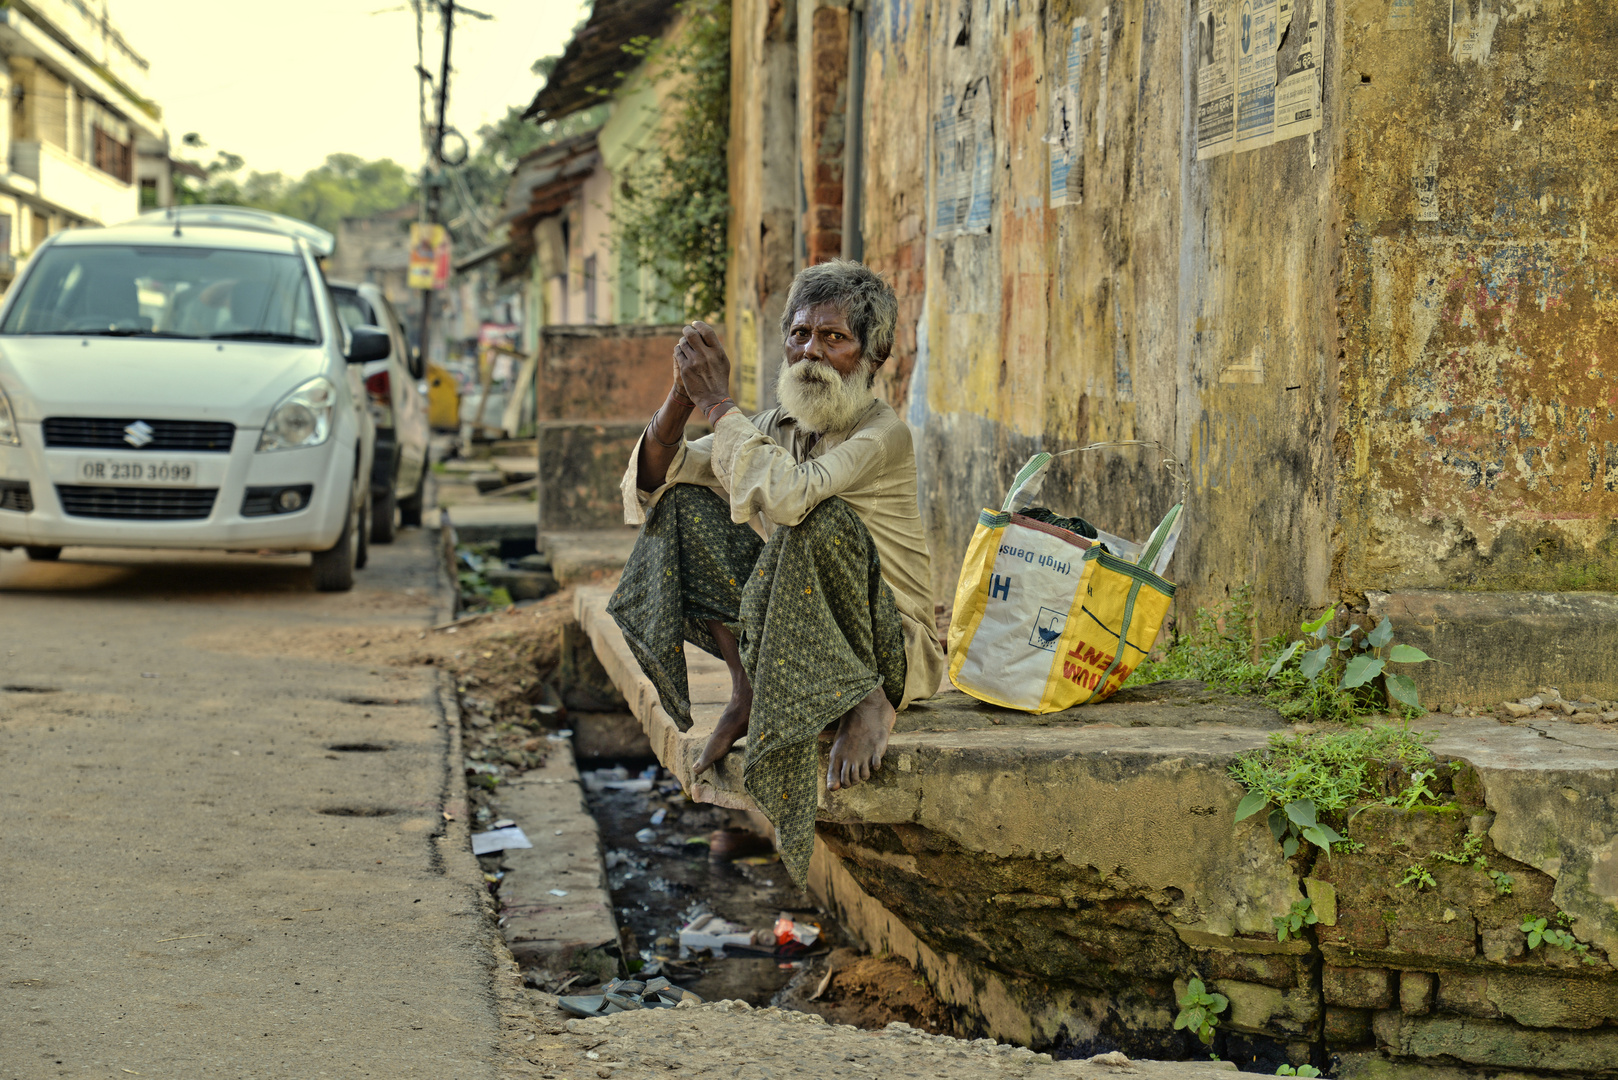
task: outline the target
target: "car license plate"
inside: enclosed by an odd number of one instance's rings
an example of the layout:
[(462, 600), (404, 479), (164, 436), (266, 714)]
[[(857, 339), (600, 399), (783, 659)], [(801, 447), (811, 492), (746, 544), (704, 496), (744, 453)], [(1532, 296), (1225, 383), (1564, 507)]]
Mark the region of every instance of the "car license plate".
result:
[(195, 486), (197, 482), (197, 470), (194, 462), (168, 459), (139, 460), (92, 458), (82, 458), (79, 462), (77, 477), (79, 482), (85, 484), (124, 486)]

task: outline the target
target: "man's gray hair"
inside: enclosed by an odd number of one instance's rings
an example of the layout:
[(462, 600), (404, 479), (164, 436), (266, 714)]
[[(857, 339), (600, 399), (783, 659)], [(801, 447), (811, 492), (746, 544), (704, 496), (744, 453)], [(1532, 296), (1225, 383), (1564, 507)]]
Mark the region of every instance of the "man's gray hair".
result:
[(893, 290), (880, 276), (863, 264), (851, 260), (835, 259), (805, 268), (796, 275), (790, 288), (781, 324), (784, 338), (790, 334), (794, 316), (804, 308), (829, 303), (837, 307), (862, 345), (864, 359), (875, 365), (884, 362), (891, 353), (897, 317), (897, 301)]

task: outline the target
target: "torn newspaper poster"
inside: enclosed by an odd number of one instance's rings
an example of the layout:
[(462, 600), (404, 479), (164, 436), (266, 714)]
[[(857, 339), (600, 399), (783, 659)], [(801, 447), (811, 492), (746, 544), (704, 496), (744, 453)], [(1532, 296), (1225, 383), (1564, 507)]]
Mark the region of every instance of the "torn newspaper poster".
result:
[(1417, 28), (1416, 0), (1391, 0), (1386, 26), (1387, 30), (1407, 30)]
[(1418, 166), (1413, 176), (1413, 183), (1416, 201), (1416, 221), (1421, 222), (1435, 222), (1440, 220), (1438, 194), (1437, 163), (1435, 159)]
[(1452, 57), (1458, 65), (1471, 62), (1480, 64), (1488, 60), (1492, 47), (1492, 41), (1499, 17), (1497, 0), (1451, 0), (1450, 31), (1450, 49)]
[(1104, 154), (1107, 128), (1108, 124), (1107, 107), (1108, 78), (1112, 22), (1110, 4), (1104, 5), (1099, 25), (1099, 77), (1098, 102), (1095, 117), (1095, 125), (1097, 129), (1097, 148)]
[(1236, 29), (1237, 99), (1235, 149), (1239, 151), (1263, 147), (1273, 142), (1275, 125), (1276, 64), (1275, 55), (1279, 40), (1277, 25), (1278, 9), (1277, 0), (1240, 0)]
[(994, 153), (987, 77), (980, 77), (967, 84), (960, 97), (946, 92), (935, 125), (935, 142), (937, 147), (936, 228), (939, 233), (985, 233), (990, 222)]
[(1050, 145), (1050, 207), (1083, 204), (1083, 170), (1084, 128), (1080, 93), (1083, 62), (1089, 50), (1091, 35), (1088, 18), (1078, 17), (1073, 22), (1066, 55), (1066, 82), (1053, 87), (1049, 113), (1049, 130), (1044, 140)]
[(1235, 75), (1229, 7), (1219, 0), (1197, 0), (1197, 160), (1205, 160), (1230, 151), (1234, 144), (1235, 97)]
[(1278, 142), (1318, 131), (1321, 127), (1322, 73), (1317, 60), (1319, 33), (1318, 20), (1311, 4), (1307, 24), (1307, 32), (1295, 64), (1281, 77), (1275, 93), (1275, 118), (1274, 141)]

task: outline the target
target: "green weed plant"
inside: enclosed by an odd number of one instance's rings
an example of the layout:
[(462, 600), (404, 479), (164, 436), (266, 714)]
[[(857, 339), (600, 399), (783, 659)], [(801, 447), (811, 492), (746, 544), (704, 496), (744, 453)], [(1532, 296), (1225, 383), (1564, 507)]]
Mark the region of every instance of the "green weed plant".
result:
[(1175, 1019), (1173, 1026), (1175, 1030), (1187, 1030), (1193, 1032), (1205, 1046), (1212, 1043), (1219, 1016), (1228, 1007), (1228, 999), (1223, 995), (1209, 992), (1201, 979), (1194, 976), (1189, 980), (1186, 993), (1178, 1000), (1181, 1008)]
[(1268, 824), (1285, 857), (1292, 858), (1304, 841), (1316, 846), (1329, 856), (1333, 845), (1345, 840), (1326, 819), (1338, 817), (1352, 805), (1373, 799), (1379, 793), (1374, 783), (1389, 765), (1398, 764), (1407, 774), (1432, 761), (1431, 751), (1423, 744), (1426, 736), (1390, 723), (1336, 732), (1272, 733), (1267, 750), (1241, 755), (1230, 765), (1230, 775), (1248, 791), (1235, 812), (1238, 822), (1268, 809)]
[(1226, 603), (1215, 608), (1199, 608), (1187, 631), (1178, 635), (1160, 658), (1142, 663), (1124, 685), (1137, 686), (1161, 680), (1195, 679), (1222, 693), (1259, 693), (1287, 720), (1350, 723), (1386, 713), (1390, 701), (1409, 718), (1420, 712), (1418, 696), (1408, 676), (1388, 670), (1387, 665), (1431, 661), (1420, 649), (1392, 642), (1393, 629), (1387, 618), (1367, 633), (1357, 623), (1336, 636), (1328, 628), (1336, 613), (1335, 607), (1300, 627), (1304, 637), (1288, 642), (1283, 634), (1263, 644), (1254, 662), (1252, 587), (1244, 583)]

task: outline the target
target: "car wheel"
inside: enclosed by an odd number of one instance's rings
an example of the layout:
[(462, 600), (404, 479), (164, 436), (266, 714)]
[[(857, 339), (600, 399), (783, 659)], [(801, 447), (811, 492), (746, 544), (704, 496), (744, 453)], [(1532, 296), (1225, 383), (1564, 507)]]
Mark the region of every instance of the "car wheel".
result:
[(369, 537), (371, 542), (379, 544), (388, 544), (394, 541), (396, 534), (395, 526), (396, 494), (391, 487), (379, 500), (373, 499)]
[(355, 527), (355, 513), (350, 502), (343, 529), (336, 543), (332, 548), (314, 553), (312, 562), (314, 586), (318, 592), (338, 592), (349, 591), (353, 588), (360, 534)]
[(45, 546), (25, 545), (25, 552), (29, 560), (49, 562), (58, 560), (62, 550), (61, 546)]
[(427, 469), (425, 461), (415, 489), (410, 496), (398, 502), (401, 526), (410, 527), (421, 527), (424, 505), (424, 492), (427, 475)]
[(372, 530), (372, 497), (368, 490), (365, 496), (365, 501), (361, 508), (357, 528), (358, 538), (355, 565), (355, 569), (362, 569), (368, 564), (369, 550), (369, 543)]

